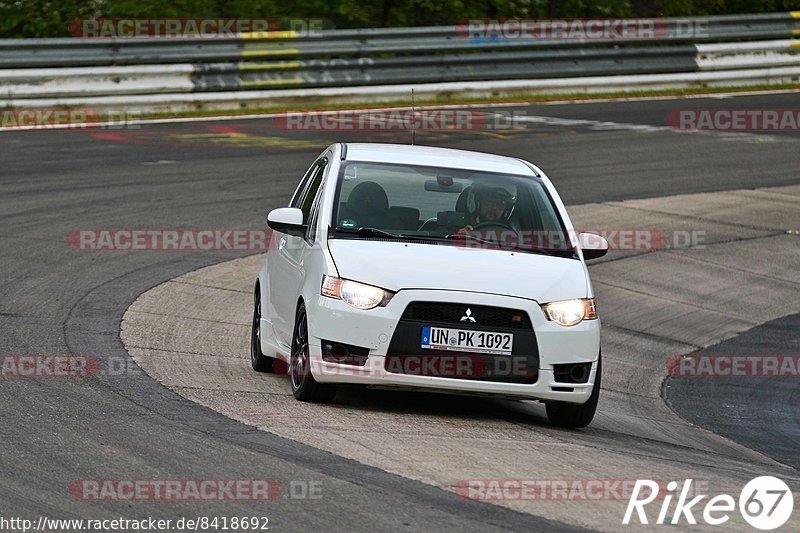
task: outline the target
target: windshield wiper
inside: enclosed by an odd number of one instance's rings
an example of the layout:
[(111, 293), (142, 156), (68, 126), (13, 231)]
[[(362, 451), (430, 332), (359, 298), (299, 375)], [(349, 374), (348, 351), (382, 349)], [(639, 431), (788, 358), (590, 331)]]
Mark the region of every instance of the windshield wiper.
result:
[(449, 240), (462, 239), (466, 240), (470, 240), (499, 247), (500, 243), (497, 241), (486, 240), (469, 233), (455, 233), (446, 235), (442, 238)]
[(353, 234), (366, 237), (373, 236), (381, 236), (398, 239), (407, 237), (401, 234), (397, 234), (377, 228), (366, 227), (352, 228), (338, 226), (334, 229), (338, 232)]

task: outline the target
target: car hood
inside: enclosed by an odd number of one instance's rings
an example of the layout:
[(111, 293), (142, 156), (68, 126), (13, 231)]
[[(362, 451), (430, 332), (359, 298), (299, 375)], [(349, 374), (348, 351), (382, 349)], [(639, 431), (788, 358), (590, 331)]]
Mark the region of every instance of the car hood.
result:
[(402, 289), (430, 289), (471, 291), (526, 298), (542, 303), (552, 301), (587, 297), (588, 287), (584, 266), (579, 260), (538, 254), (469, 248), (448, 244), (431, 245), (410, 242), (346, 239), (330, 239), (328, 246), (341, 278), (354, 280), (395, 291)]

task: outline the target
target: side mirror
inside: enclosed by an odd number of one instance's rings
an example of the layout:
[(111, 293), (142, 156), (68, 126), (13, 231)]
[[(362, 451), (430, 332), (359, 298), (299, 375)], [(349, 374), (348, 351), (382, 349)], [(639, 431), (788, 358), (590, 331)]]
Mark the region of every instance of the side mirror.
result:
[(589, 260), (599, 258), (604, 256), (607, 254), (609, 247), (608, 241), (603, 237), (596, 234), (583, 232), (578, 234), (578, 242), (579, 246), (582, 250), (583, 256), (585, 260)]
[(274, 231), (286, 234), (300, 237), (305, 236), (308, 226), (303, 223), (303, 214), (301, 210), (297, 208), (278, 208), (269, 212), (267, 216), (267, 224)]

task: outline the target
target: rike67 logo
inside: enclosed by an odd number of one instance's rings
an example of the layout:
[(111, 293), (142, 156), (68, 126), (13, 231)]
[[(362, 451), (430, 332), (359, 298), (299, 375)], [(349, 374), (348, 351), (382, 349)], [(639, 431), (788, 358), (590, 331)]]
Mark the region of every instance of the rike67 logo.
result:
[[(696, 513), (706, 524), (718, 526), (728, 522), (737, 509), (745, 521), (754, 528), (761, 530), (773, 530), (785, 524), (789, 519), (793, 510), (793, 495), (788, 485), (781, 480), (771, 476), (760, 476), (747, 483), (739, 495), (737, 502), (732, 495), (722, 494), (713, 497), (702, 503), (708, 496), (703, 494), (695, 495), (690, 499), (692, 480), (687, 478), (681, 487), (675, 480), (666, 485), (667, 495), (659, 495), (660, 484), (651, 480), (637, 480), (630, 498), (622, 523), (626, 525), (630, 524), (634, 514), (641, 524), (649, 524), (645, 507), (657, 499), (661, 499), (661, 505), (655, 525), (679, 525), (684, 519), (687, 524), (694, 525), (698, 523)], [(676, 494), (677, 500), (674, 509), (670, 509)]]

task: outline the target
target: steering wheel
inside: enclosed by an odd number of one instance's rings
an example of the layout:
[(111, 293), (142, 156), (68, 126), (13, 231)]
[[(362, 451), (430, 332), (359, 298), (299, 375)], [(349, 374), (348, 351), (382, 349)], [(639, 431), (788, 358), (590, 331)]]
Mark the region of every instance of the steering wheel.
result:
[(500, 221), (485, 221), (477, 224), (473, 226), (473, 229), (479, 229), (489, 227), (499, 227), (507, 229), (516, 232), (517, 230), (507, 223)]

